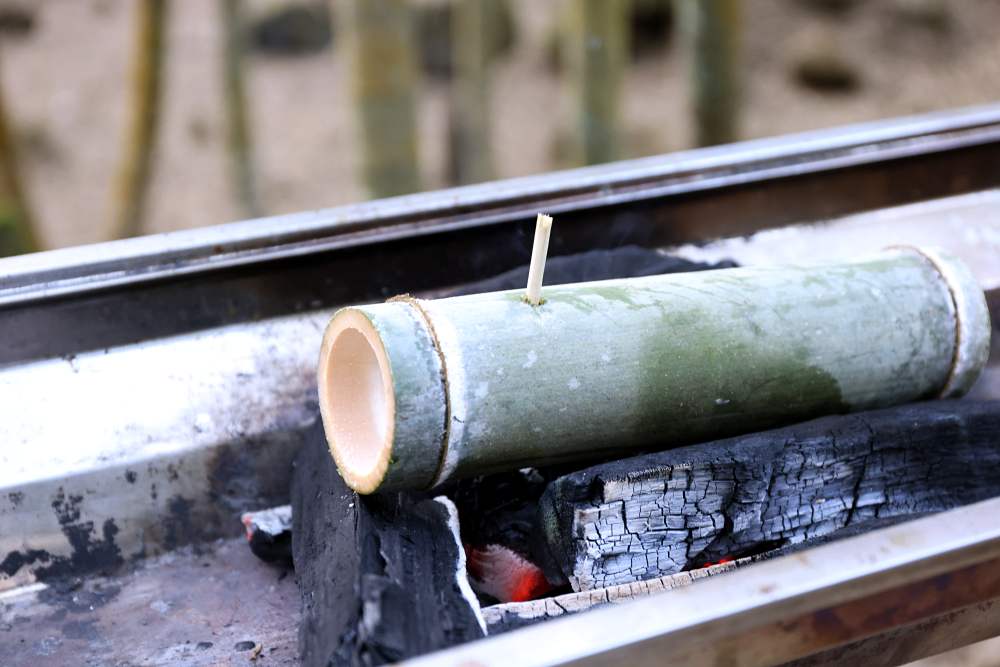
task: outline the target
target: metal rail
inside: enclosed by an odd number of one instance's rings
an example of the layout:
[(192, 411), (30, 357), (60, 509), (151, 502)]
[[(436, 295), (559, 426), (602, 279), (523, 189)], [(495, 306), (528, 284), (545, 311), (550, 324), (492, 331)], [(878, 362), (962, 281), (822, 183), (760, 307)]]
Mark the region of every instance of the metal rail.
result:
[(531, 177), (376, 201), (311, 213), (277, 217), (0, 260), (0, 364), (60, 355), (350, 302), (376, 299), (396, 293), (440, 288), (498, 273), (526, 261), (531, 221), (539, 210), (560, 215), (549, 249), (553, 255), (620, 244), (663, 245), (695, 241), (1000, 186), (1000, 104), (957, 111), (836, 128)]

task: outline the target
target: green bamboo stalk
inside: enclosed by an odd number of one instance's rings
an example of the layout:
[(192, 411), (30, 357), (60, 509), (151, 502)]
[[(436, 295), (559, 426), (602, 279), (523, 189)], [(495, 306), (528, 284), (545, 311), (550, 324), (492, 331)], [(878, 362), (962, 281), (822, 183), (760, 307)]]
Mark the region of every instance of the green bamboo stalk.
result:
[(738, 139), (740, 97), (739, 84), (740, 0), (678, 0), (682, 31), (692, 63), (693, 110), (696, 128), (696, 140), (699, 147), (732, 142)]
[(492, 150), (490, 137), (491, 121), (489, 60), (496, 22), (494, 18), (499, 14), (498, 0), (456, 0), (453, 6), (451, 24), (451, 39), (454, 69), (451, 84), (449, 141), (449, 175), (452, 182), (462, 184), (481, 182), (494, 178)]
[(576, 131), (573, 139), (575, 160), (585, 164), (596, 164), (614, 160), (621, 156), (620, 98), (627, 53), (627, 18), (628, 0), (572, 0), (565, 45), (570, 93), (573, 103)]
[(162, 91), (162, 71), (166, 56), (165, 34), (168, 0), (141, 0), (136, 6), (136, 36), (131, 85), (131, 117), (126, 140), (125, 153), (118, 178), (116, 210), (112, 233), (115, 238), (131, 237), (141, 233), (144, 218), (153, 157), (158, 129)]
[(11, 130), (6, 101), (2, 85), (0, 85), (0, 256), (6, 256), (34, 252), (42, 247), (21, 179), (20, 162), (16, 145)]
[(363, 145), (363, 177), (370, 195), (376, 198), (403, 194), (419, 190), (415, 108), (415, 91), (416, 71), (411, 10), (407, 0), (350, 0), (336, 3), (350, 62), (352, 92)]
[(222, 19), (225, 33), (224, 56), (225, 106), (228, 154), (234, 190), (242, 215), (246, 217), (258, 217), (262, 214), (255, 183), (252, 143), (247, 114), (244, 68), (246, 49), (246, 25), (243, 9), (243, 0), (222, 0)]
[(358, 491), (429, 488), (448, 479), (599, 456), (626, 455), (630, 450), (665, 448), (766, 429), (826, 414), (888, 406), (931, 397), (960, 395), (972, 386), (989, 356), (990, 322), (983, 292), (958, 260), (913, 249), (895, 249), (869, 259), (837, 264), (735, 269), (546, 287), (541, 306), (525, 304), (520, 290), (429, 301), (405, 299), (337, 311), (323, 339), (318, 376), (321, 411), (331, 451), (346, 482)]

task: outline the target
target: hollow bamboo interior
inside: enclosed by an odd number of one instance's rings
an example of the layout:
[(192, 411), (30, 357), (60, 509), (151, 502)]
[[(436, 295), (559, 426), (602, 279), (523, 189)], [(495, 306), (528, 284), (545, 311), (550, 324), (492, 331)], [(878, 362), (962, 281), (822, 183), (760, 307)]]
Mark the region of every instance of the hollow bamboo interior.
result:
[(330, 450), (345, 481), (353, 488), (363, 493), (374, 491), (384, 478), (390, 460), (394, 433), (395, 404), (390, 363), (378, 334), (369, 320), (357, 311), (348, 310), (332, 322), (324, 337), (319, 363), (318, 386), (322, 418)]

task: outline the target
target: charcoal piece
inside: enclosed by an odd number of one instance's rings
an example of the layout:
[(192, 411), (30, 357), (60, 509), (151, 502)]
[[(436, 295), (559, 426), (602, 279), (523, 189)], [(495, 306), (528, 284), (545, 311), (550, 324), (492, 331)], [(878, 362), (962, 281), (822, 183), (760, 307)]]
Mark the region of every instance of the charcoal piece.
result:
[[(571, 255), (549, 257), (545, 264), (544, 285), (549, 286), (572, 283), (717, 269), (737, 267), (736, 263), (726, 260), (713, 264), (696, 262), (664, 254), (656, 250), (634, 246), (622, 246), (611, 250), (594, 250)], [(466, 284), (450, 293), (449, 296), (484, 293), (526, 287), (529, 266), (525, 265), (488, 279)]]
[(727, 573), (756, 559), (744, 558), (739, 561), (729, 562), (687, 572), (681, 572), (653, 579), (607, 587), (593, 590), (567, 593), (524, 602), (511, 602), (487, 606), (482, 609), (489, 635), (493, 636), (569, 614), (577, 613), (611, 604), (619, 604), (643, 597), (689, 586), (703, 579)]
[(360, 613), (358, 594), (361, 566), (356, 534), (358, 508), (356, 495), (347, 488), (331, 463), (321, 425), (318, 421), (310, 430), (294, 464), (291, 490), (293, 527), (292, 544), (296, 576), (302, 600), (299, 633), (299, 651), (303, 665), (312, 666), (335, 664), (347, 664), (347, 660), (333, 661), (344, 635), (356, 627)]
[(790, 554), (827, 543), (922, 517), (923, 513), (855, 523), (828, 534), (810, 538), (806, 541), (790, 544), (752, 556), (705, 565), (689, 570), (654, 578), (585, 591), (565, 593), (530, 601), (502, 603), (484, 607), (482, 611), (489, 636), (499, 634), (568, 614), (580, 612), (610, 604), (620, 604), (638, 598), (688, 586), (710, 577), (727, 573), (745, 565)]
[(336, 471), (319, 422), (310, 431), (295, 464), (292, 483), (293, 557), (302, 600), (299, 646), (302, 665), (382, 665), (484, 636), (478, 605), (465, 580), (464, 556), (457, 539), (457, 513), (451, 503), (413, 494), (393, 494), (359, 497), (348, 489)]
[(784, 545), (797, 543), (866, 521), (948, 509), (991, 497), (1000, 486), (1000, 448), (994, 446), (1000, 433), (1000, 402), (936, 401), (844, 416), (827, 417), (788, 427), (598, 465), (558, 478), (543, 494), (540, 505), (552, 561), (569, 580), (575, 590), (589, 590), (663, 576), (727, 558), (739, 558)]
[(292, 564), (291, 540), (292, 530), (292, 510), (290, 505), (285, 505), (258, 511), (245, 513), (240, 517), (245, 529), (245, 533), (252, 553), (265, 562), (288, 566)]

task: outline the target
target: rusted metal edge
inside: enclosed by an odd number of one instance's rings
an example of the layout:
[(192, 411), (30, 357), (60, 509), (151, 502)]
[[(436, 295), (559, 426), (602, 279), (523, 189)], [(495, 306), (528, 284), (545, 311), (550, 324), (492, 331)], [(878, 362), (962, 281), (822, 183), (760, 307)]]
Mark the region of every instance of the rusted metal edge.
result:
[(540, 175), (392, 198), (306, 213), (286, 215), (21, 256), (0, 261), (0, 306), (169, 278), (371, 244), (532, 218), (539, 209), (555, 214), (617, 206), (633, 202), (894, 160), (977, 145), (1000, 144), (1000, 103), (959, 110), (852, 125)]
[(839, 666), (892, 667), (949, 651), (995, 637), (1000, 635), (1000, 597), (944, 613), (864, 639), (842, 645), (787, 663), (787, 667), (808, 667), (812, 666), (835, 667)]
[[(725, 575), (618, 606), (559, 619), (439, 653), (407, 663), (417, 666), (475, 665), (700, 665), (723, 664), (748, 667), (783, 663), (893, 631), (1000, 597), (1000, 524), (994, 520), (1000, 509), (1000, 498), (987, 501), (750, 566)], [(901, 662), (921, 655), (899, 655)]]

